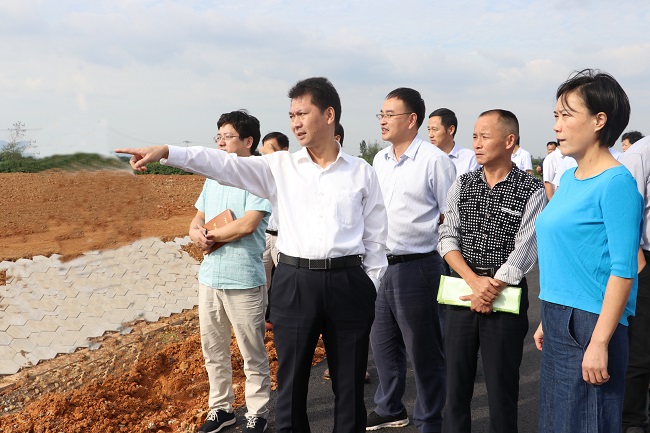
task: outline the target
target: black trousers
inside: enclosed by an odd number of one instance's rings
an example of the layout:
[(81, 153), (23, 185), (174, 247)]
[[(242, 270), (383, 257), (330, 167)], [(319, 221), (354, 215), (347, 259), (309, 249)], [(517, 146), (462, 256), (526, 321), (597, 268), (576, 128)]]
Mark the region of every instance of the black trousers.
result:
[(635, 316), (630, 318), (628, 331), (629, 341), (629, 358), (625, 381), (625, 389), (623, 409), (623, 426), (624, 430), (630, 427), (637, 427), (648, 428), (648, 386), (650, 382), (650, 252), (644, 250), (644, 255), (648, 263), (638, 276), (638, 287)]
[(335, 397), (334, 432), (364, 432), (367, 416), (364, 399), (364, 382), (368, 356), (370, 330), (374, 317), (376, 290), (372, 281), (360, 266), (331, 270), (313, 270), (293, 267), (280, 262), (274, 275), (270, 319), (274, 327), (274, 339), (279, 365), (277, 374), (278, 390), (276, 409), (275, 430), (280, 433), (297, 433), (310, 432), (307, 414), (307, 396), (311, 365), (315, 348), (321, 333), (326, 348), (332, 387)]
[(443, 417), (443, 433), (471, 433), (471, 404), (477, 367), (477, 354), (480, 349), (488, 397), (488, 402), (490, 418), (489, 433), (502, 433), (517, 432), (517, 410), (519, 390), (519, 369), (522, 359), (524, 339), (528, 330), (528, 288), (525, 278), (517, 285), (522, 288), (520, 311), (519, 315), (509, 313), (493, 312), (487, 315), (476, 313), (465, 307), (448, 306), (446, 313), (445, 334), (445, 342), (447, 377), (447, 396), (445, 410)]

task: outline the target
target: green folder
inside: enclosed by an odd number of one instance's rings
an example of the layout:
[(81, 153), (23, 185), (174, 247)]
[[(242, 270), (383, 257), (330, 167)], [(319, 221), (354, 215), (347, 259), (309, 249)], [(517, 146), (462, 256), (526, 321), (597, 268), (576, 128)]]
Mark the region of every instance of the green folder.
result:
[[(473, 292), (470, 286), (461, 278), (446, 276), (441, 276), (437, 299), (438, 303), (457, 306), (470, 307), (471, 301), (463, 301), (459, 299), (460, 296), (469, 295)], [(521, 295), (521, 287), (506, 286), (493, 303), (492, 307), (493, 311), (519, 314)]]

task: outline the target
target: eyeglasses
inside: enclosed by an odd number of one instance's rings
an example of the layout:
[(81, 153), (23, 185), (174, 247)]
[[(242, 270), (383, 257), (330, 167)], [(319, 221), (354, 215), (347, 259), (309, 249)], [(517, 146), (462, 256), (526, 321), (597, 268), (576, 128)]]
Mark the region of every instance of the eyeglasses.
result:
[(241, 136), (235, 135), (217, 135), (213, 138), (215, 143), (219, 143), (221, 141), (229, 141), (235, 138), (239, 138)]
[(411, 114), (413, 114), (413, 112), (404, 112), (406, 113), (391, 114), (393, 113), (386, 114), (382, 113), (378, 114), (376, 114), (377, 119), (381, 120), (384, 119), (389, 120), (396, 116)]

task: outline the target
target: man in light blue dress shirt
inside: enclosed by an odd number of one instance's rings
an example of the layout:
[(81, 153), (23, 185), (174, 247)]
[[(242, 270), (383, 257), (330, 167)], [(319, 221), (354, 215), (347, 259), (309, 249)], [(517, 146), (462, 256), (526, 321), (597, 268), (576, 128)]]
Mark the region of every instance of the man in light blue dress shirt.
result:
[(447, 192), (456, 178), (455, 166), (444, 152), (433, 145), (416, 137), (425, 117), (425, 105), (419, 93), (412, 89), (400, 88), (388, 93), (379, 115), (382, 138), (393, 144), (376, 154), (373, 164), (378, 176), (388, 216), (387, 258), (389, 266), (380, 284), (375, 307), (375, 319), (371, 333), (371, 342), (380, 382), (374, 398), (377, 407), (368, 417), (366, 430), (375, 430), (386, 427), (400, 427), (409, 424), (407, 411), (402, 401), (405, 388), (407, 356), (414, 370), (417, 394), (412, 420), (421, 433), (440, 432), (442, 420), (441, 412), (445, 399), (445, 369), (440, 322), (436, 297), (443, 266), (442, 259), (436, 250), (438, 239), (438, 227), (444, 215)]

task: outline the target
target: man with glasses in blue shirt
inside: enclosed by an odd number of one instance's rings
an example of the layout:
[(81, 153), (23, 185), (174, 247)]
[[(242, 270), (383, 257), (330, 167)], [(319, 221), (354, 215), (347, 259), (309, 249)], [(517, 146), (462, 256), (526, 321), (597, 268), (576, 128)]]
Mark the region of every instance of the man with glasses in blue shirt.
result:
[(407, 88), (398, 88), (387, 95), (378, 118), (380, 122), (382, 138), (392, 144), (375, 155), (373, 164), (378, 176), (388, 216), (387, 260), (388, 268), (381, 281), (375, 306), (375, 319), (371, 333), (371, 344), (380, 382), (374, 398), (376, 409), (368, 415), (366, 430), (375, 430), (386, 427), (401, 427), (410, 423), (402, 399), (405, 388), (407, 355), (414, 369), (417, 394), (413, 415), (413, 422), (421, 433), (440, 432), (442, 420), (441, 412), (445, 401), (445, 369), (440, 321), (436, 297), (443, 266), (442, 258), (436, 250), (438, 239), (438, 227), (444, 216), (447, 192), (456, 178), (456, 171), (453, 163), (444, 152), (430, 143), (417, 138), (417, 133), (425, 118), (425, 105), (418, 91)]

